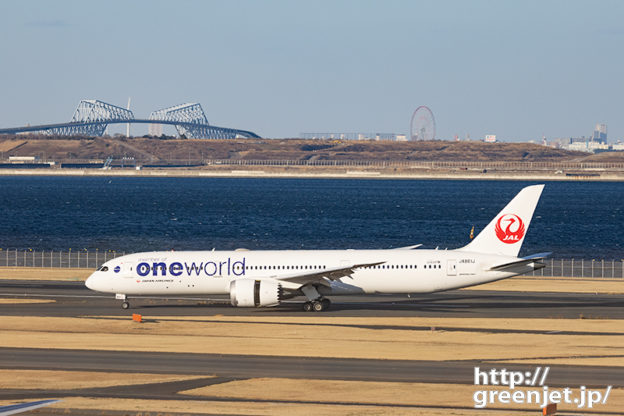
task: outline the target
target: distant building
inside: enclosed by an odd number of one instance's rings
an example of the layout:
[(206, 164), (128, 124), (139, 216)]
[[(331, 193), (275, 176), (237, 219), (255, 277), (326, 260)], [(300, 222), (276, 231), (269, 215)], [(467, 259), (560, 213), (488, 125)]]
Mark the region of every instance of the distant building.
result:
[(301, 133), (299, 138), (308, 139), (329, 139), (352, 140), (361, 140), (394, 141), (406, 141), (406, 134), (388, 133), (372, 133), (350, 132), (326, 132), (324, 133)]
[(484, 141), (488, 143), (495, 143), (497, 141), (496, 136), (497, 135), (486, 135)]
[(39, 160), (39, 156), (9, 156), (9, 161), (12, 163), (31, 163), (38, 162)]
[(567, 146), (563, 146), (566, 150), (579, 151), (594, 153), (598, 151), (608, 151), (609, 147), (606, 143), (602, 143), (589, 138), (582, 140), (570, 138), (570, 142)]
[(595, 141), (605, 144), (607, 143), (607, 125), (598, 123), (595, 127), (592, 138), (594, 142)]
[(615, 150), (607, 144), (607, 125), (602, 123), (597, 123), (591, 137), (572, 137), (565, 140), (561, 147), (568, 150), (581, 151), (592, 153), (613, 150)]
[(613, 151), (624, 151), (624, 142), (618, 142), (614, 144), (611, 147)]

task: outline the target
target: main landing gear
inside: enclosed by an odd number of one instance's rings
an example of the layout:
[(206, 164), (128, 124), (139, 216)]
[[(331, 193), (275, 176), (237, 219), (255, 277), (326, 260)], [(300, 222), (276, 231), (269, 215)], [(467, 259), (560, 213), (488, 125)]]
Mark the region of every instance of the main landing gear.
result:
[(301, 292), (308, 298), (308, 301), (303, 304), (303, 310), (307, 312), (313, 311), (316, 312), (320, 312), (326, 310), (330, 307), (331, 303), (329, 299), (323, 297), (314, 286), (310, 285), (305, 285), (301, 288)]
[(326, 310), (330, 307), (331, 303), (330, 299), (324, 298), (320, 298), (313, 301), (308, 301), (303, 304), (303, 310), (307, 312), (312, 312), (310, 311), (319, 312)]

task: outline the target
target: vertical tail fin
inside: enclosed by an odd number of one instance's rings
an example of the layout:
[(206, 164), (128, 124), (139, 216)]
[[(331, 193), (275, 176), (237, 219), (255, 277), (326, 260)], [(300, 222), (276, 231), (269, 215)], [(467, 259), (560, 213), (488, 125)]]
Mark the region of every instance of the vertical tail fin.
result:
[(494, 254), (517, 257), (527, 231), (535, 209), (541, 195), (544, 185), (534, 185), (523, 188), (491, 222), (467, 245), (459, 250), (473, 252)]

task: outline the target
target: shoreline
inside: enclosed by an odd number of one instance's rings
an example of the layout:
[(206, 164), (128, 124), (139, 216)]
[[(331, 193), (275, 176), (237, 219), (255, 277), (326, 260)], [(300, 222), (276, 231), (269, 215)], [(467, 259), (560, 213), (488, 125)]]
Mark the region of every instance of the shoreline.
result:
[(79, 176), (102, 177), (198, 177), (221, 178), (289, 178), (312, 179), (395, 179), (418, 180), (505, 180), (528, 181), (572, 181), (595, 182), (624, 182), (624, 172), (602, 172), (590, 171), (577, 174), (566, 174), (546, 172), (498, 171), (465, 171), (390, 169), (354, 169), (353, 167), (332, 169), (323, 168), (297, 167), (262, 166), (260, 170), (249, 167), (245, 169), (192, 169), (179, 168), (163, 169), (105, 169), (0, 169), (0, 176)]

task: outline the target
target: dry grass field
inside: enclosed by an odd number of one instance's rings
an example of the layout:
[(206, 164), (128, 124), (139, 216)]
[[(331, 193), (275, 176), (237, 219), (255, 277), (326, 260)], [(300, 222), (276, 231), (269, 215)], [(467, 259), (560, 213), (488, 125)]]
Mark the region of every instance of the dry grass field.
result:
[[(324, 357), (447, 361), (476, 360), (503, 367), (512, 363), (529, 366), (561, 364), (606, 366), (624, 368), (624, 328), (619, 320), (605, 319), (437, 318), (426, 317), (339, 317), (303, 314), (287, 317), (262, 315), (242, 316), (143, 316), (144, 323), (133, 322), (130, 313), (126, 316), (38, 317), (0, 316), (0, 347), (122, 351), (180, 352), (295, 357)], [(276, 378), (268, 370), (265, 377), (225, 381), (199, 388), (177, 391), (183, 399), (169, 400), (130, 399), (99, 396), (61, 397), (63, 401), (51, 407), (61, 413), (68, 409), (78, 415), (81, 410), (102, 413), (116, 411), (131, 415), (159, 414), (292, 415), (481, 415), (484, 411), (472, 408), (477, 387), (471, 384), (415, 383)], [(0, 369), (0, 389), (50, 390), (99, 388), (126, 386), (141, 389), (144, 384), (195, 380), (215, 376), (211, 373), (194, 376), (170, 374)], [(489, 290), (601, 293), (622, 293), (622, 284), (618, 280), (518, 277), (474, 288)], [(21, 279), (84, 280), (92, 270), (65, 269), (5, 269), (0, 269), (0, 279)], [(524, 411), (513, 405), (498, 406), (486, 413), (493, 416), (539, 414), (538, 406), (519, 406), (536, 410)], [(624, 409), (624, 392), (618, 387), (612, 391), (608, 403), (598, 410), (615, 414)], [(32, 300), (3, 298), (6, 303)]]
[(229, 354), (380, 359), (451, 361), (456, 360), (484, 360), (502, 362), (543, 362), (563, 364), (624, 366), (624, 329), (619, 320), (577, 319), (388, 318), (297, 317), (293, 318), (273, 317), (145, 317), (146, 323), (134, 323), (130, 317), (94, 317), (72, 318), (44, 317), (7, 317), (0, 318), (0, 347), (31, 348), (43, 345), (47, 348), (119, 351), (140, 351)]

